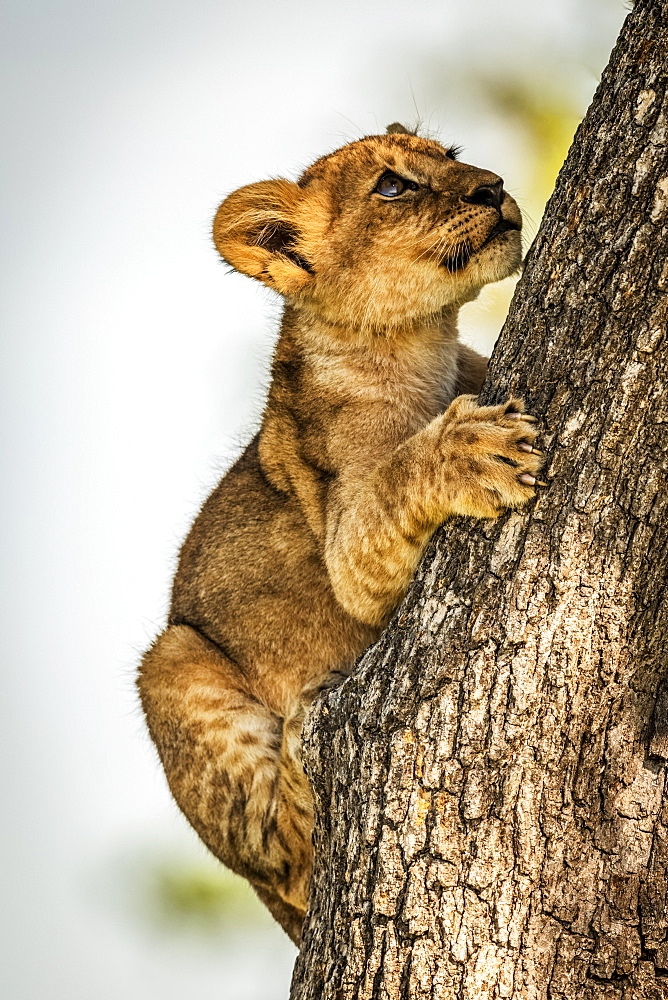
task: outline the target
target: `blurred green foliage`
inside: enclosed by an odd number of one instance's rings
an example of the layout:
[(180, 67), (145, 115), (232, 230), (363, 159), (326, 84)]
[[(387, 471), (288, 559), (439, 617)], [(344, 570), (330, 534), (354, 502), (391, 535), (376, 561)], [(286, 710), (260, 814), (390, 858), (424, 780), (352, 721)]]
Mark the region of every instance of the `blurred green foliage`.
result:
[[(510, 186), (519, 203), (524, 219), (524, 246), (526, 251), (537, 231), (546, 205), (577, 128), (585, 112), (587, 101), (578, 98), (565, 76), (564, 70), (549, 73), (527, 66), (513, 72), (502, 70), (471, 75), (469, 88), (473, 103), (479, 106), (480, 117), (502, 122), (509, 135), (509, 144), (514, 162), (513, 179), (519, 178), (519, 183)], [(483, 353), (489, 353), (504, 321), (518, 278), (514, 277), (484, 288), (478, 300), (464, 309), (462, 327), (465, 337), (468, 330)]]
[(156, 853), (155, 848), (136, 849), (113, 865), (114, 896), (121, 897), (122, 909), (130, 910), (141, 923), (158, 933), (210, 935), (218, 936), (242, 925), (248, 927), (272, 924), (272, 919), (246, 881), (228, 870), (197, 843)]
[(497, 115), (505, 119), (515, 134), (521, 137), (522, 151), (526, 161), (524, 172), (529, 183), (525, 183), (524, 195), (530, 202), (532, 211), (540, 218), (566, 156), (576, 129), (585, 111), (585, 107), (579, 107), (567, 88), (555, 86), (556, 81), (524, 76), (509, 77), (505, 75), (479, 81), (479, 86), (484, 88), (486, 102), (491, 105)]
[(242, 881), (220, 865), (216, 867), (188, 859), (165, 859), (154, 866), (147, 880), (147, 901), (156, 920), (175, 928), (181, 925), (190, 924), (216, 929), (231, 921), (253, 922), (256, 907), (251, 892)]

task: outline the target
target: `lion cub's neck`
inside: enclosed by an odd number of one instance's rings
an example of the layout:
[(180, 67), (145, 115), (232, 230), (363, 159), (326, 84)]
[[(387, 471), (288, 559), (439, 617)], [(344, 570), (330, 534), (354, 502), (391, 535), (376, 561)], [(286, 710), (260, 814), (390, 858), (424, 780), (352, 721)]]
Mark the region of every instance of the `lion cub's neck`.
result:
[(276, 354), (276, 361), (298, 362), (300, 376), (291, 387), (296, 394), (319, 398), (324, 405), (350, 406), (380, 403), (384, 410), (391, 408), (399, 422), (406, 424), (406, 433), (412, 433), (444, 409), (454, 397), (457, 374), (457, 308), (451, 308), (438, 316), (414, 322), (411, 326), (378, 334), (371, 334), (336, 326), (287, 306)]

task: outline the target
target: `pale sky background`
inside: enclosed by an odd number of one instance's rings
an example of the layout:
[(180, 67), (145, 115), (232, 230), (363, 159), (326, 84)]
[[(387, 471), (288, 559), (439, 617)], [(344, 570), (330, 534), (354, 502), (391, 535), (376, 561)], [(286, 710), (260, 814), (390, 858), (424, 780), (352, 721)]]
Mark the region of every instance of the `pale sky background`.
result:
[[(4, 494), (3, 626), (6, 683), (2, 706), (4, 916), (0, 992), (13, 1000), (181, 1000), (185, 995), (220, 1000), (276, 1000), (287, 995), (294, 948), (268, 921), (207, 934), (158, 926), (133, 902), (153, 861), (175, 855), (205, 866), (204, 856), (170, 799), (137, 710), (132, 677), (138, 655), (163, 624), (177, 547), (204, 496), (251, 431), (262, 404), (265, 372), (280, 313), (276, 300), (248, 279), (226, 273), (209, 240), (211, 218), (220, 199), (238, 185), (278, 174), (294, 176), (314, 158), (348, 140), (420, 114), (431, 129), (464, 146), (463, 159), (500, 172), (520, 202), (531, 181), (517, 138), (470, 87), (478, 70), (550, 76), (585, 108), (627, 10), (621, 0), (416, 0), (412, 2), (271, 0), (252, 2), (149, 0), (54, 2), (4, 0), (0, 38), (0, 71), (4, 84), (2, 179), (2, 379)], [(465, 324), (470, 338), (490, 342), (484, 303)]]

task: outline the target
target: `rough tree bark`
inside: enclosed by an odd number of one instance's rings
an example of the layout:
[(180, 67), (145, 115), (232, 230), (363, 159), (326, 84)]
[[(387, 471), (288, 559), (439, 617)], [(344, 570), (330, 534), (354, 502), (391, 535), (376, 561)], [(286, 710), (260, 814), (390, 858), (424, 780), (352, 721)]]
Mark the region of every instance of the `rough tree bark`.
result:
[(668, 751), (668, 337), (668, 171), (667, 130), (668, 2), (640, 0), (628, 17), (594, 100), (562, 170), (494, 357), (483, 398), (492, 403), (517, 393), (541, 419), (551, 485), (528, 512), (511, 514), (494, 523), (460, 519), (440, 529), (395, 620), (345, 684), (322, 699), (306, 723), (305, 754), (317, 806), (316, 859), (311, 905), (292, 987), (292, 1000), (486, 1000), (491, 998), (613, 1000), (668, 997), (668, 792), (664, 778)]

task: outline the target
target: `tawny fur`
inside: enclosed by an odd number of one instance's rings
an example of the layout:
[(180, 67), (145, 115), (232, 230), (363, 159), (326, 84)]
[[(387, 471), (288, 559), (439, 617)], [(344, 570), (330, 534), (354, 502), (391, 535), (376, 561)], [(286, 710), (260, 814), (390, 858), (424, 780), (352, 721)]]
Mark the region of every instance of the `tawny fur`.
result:
[[(246, 877), (294, 941), (298, 941), (307, 901), (311, 861), (312, 801), (299, 757), (303, 712), (320, 687), (348, 673), (357, 657), (377, 636), (402, 597), (431, 534), (451, 514), (492, 517), (531, 498), (540, 462), (533, 423), (518, 400), (496, 407), (478, 407), (474, 397), (485, 375), (486, 361), (457, 340), (457, 311), (486, 284), (512, 273), (520, 263), (520, 212), (496, 175), (456, 161), (443, 146), (393, 127), (390, 134), (360, 139), (317, 161), (298, 181), (272, 180), (244, 187), (222, 202), (214, 223), (215, 244), (226, 262), (281, 293), (286, 303), (261, 430), (203, 506), (181, 551), (168, 625), (143, 658), (139, 679), (142, 704), (174, 797), (206, 845), (228, 866)], [(389, 198), (375, 189), (387, 171), (411, 183), (399, 196)]]

